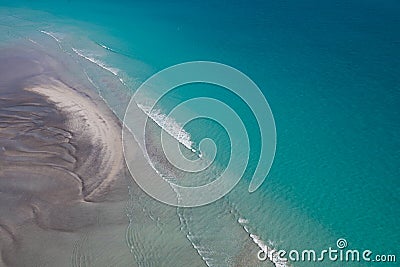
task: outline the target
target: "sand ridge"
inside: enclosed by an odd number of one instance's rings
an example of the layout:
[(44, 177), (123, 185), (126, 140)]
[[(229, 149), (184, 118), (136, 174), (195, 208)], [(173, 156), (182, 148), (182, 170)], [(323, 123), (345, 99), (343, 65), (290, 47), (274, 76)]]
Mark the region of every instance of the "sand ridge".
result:
[(83, 180), (84, 186), (84, 197), (86, 201), (93, 201), (104, 192), (116, 178), (119, 171), (121, 170), (123, 162), (123, 157), (119, 126), (114, 115), (111, 111), (102, 109), (91, 97), (78, 91), (55, 79), (50, 79), (47, 84), (26, 88), (27, 91), (34, 92), (44, 96), (58, 108), (64, 112), (68, 120), (66, 123), (68, 130), (74, 134), (74, 138), (81, 140), (85, 139), (93, 144), (92, 151), (78, 166), (76, 172)]

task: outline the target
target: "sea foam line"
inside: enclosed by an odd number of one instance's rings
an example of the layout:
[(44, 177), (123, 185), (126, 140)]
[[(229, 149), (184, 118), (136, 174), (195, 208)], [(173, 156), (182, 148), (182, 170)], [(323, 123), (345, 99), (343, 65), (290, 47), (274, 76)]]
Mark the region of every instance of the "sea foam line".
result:
[(40, 32), (45, 34), (53, 38), (57, 43), (61, 44), (61, 41), (56, 37), (54, 33), (49, 32), (42, 30), (40, 30)]
[(276, 267), (287, 267), (291, 266), (288, 263), (286, 258), (281, 258), (277, 256), (277, 255), (273, 253), (278, 251), (272, 248), (273, 243), (272, 241), (268, 241), (269, 245), (267, 245), (265, 241), (263, 241), (260, 237), (255, 234), (251, 233), (248, 227), (246, 226), (249, 222), (249, 220), (242, 218), (238, 218), (238, 222), (249, 235), (250, 237), (253, 241), (266, 255), (268, 259), (272, 262), (273, 262)]
[(151, 107), (144, 105), (138, 103), (137, 106), (150, 118), (158, 125), (170, 135), (174, 138), (180, 143), (193, 152), (195, 153), (198, 151), (194, 148), (194, 144), (191, 138), (191, 134), (184, 130), (182, 126), (172, 118), (163, 113), (157, 109), (152, 109)]
[(97, 42), (95, 42), (96, 44), (109, 51), (114, 53), (118, 53), (118, 52), (111, 48), (101, 43)]
[(106, 70), (110, 72), (116, 76), (118, 77), (120, 70), (116, 68), (109, 67), (105, 64), (99, 60), (96, 59), (83, 54), (82, 51), (77, 50), (79, 49), (72, 48), (72, 49), (76, 54), (93, 63)]
[(61, 40), (54, 35), (56, 34), (42, 30), (40, 30), (40, 32), (47, 35), (56, 41), (59, 47), (62, 51), (66, 51), (62, 48), (61, 44)]
[(29, 41), (36, 45), (40, 46), (42, 45), (38, 45), (40, 44), (30, 38), (28, 38)]
[(120, 70), (116, 68), (107, 66), (106, 64), (99, 60), (84, 54), (83, 53), (83, 52), (78, 50), (78, 49), (72, 47), (71, 49), (79, 56), (98, 66), (103, 69), (111, 73), (127, 88), (129, 88), (128, 86), (123, 79), (119, 76)]
[[(109, 67), (101, 61), (91, 57), (83, 54), (83, 52), (71, 47), (72, 50), (79, 56), (106, 70), (110, 72), (114, 75), (125, 85), (125, 84), (121, 78), (118, 75), (120, 71), (119, 69), (115, 68)], [(49, 36), (55, 40), (61, 48), (61, 40), (53, 33), (42, 30), (40, 30), (40, 32)], [(102, 46), (105, 48), (108, 48), (104, 46)], [(113, 50), (109, 49), (107, 49), (111, 51)]]

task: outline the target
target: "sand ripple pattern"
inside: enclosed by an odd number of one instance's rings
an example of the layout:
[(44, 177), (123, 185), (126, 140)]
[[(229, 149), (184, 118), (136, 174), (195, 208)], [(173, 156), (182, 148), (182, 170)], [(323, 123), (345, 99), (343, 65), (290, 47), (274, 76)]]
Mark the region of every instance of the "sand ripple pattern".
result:
[[(101, 255), (117, 254), (112, 252), (104, 241), (94, 241), (104, 237), (103, 231), (114, 233), (107, 240), (120, 240), (116, 247), (124, 248), (122, 229), (114, 226), (114, 229), (106, 225), (121, 224), (122, 228), (126, 228), (126, 218), (123, 213), (124, 202), (118, 202), (123, 198), (115, 194), (111, 195), (113, 189), (126, 187), (120, 180), (123, 167), (119, 122), (113, 117), (112, 111), (105, 112), (99, 98), (93, 98), (55, 79), (37, 77), (30, 82), (31, 87), (23, 89), (15, 88), (11, 90), (0, 88), (0, 262), (0, 266), (101, 266), (100, 262), (108, 262), (114, 266), (123, 266), (122, 257), (103, 259)], [(125, 249), (118, 254), (129, 254), (129, 250)], [(106, 213), (115, 214), (109, 218)]]

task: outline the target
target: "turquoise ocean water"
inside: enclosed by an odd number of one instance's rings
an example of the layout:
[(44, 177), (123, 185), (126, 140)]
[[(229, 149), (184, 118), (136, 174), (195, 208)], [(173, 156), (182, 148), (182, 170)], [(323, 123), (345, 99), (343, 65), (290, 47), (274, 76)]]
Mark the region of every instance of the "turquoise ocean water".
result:
[[(335, 248), (338, 238), (346, 238), (349, 248), (363, 250), (368, 249), (377, 254), (399, 254), (400, 242), (400, 142), (400, 2), (392, 0), (382, 1), (204, 1), (71, 1), (0, 1), (0, 27), (4, 44), (11, 40), (25, 38), (34, 43), (47, 42), (67, 56), (73, 57), (119, 117), (123, 116), (126, 99), (118, 97), (121, 92), (132, 94), (145, 79), (163, 68), (179, 63), (196, 60), (210, 60), (230, 65), (242, 71), (257, 83), (267, 99), (274, 115), (277, 133), (277, 152), (271, 171), (260, 189), (250, 194), (247, 189), (259, 152), (259, 137), (254, 121), (245, 105), (231, 95), (212, 86), (194, 85), (181, 88), (173, 92), (169, 98), (161, 103), (159, 109), (166, 113), (176, 104), (192, 97), (210, 96), (228, 103), (243, 117), (250, 132), (251, 150), (250, 163), (240, 184), (223, 199), (204, 207), (187, 209), (177, 208), (171, 220), (179, 219), (181, 223), (181, 234), (187, 238), (190, 249), (195, 249), (203, 262), (210, 266), (233, 266), (244, 251), (245, 236), (257, 249), (257, 244), (288, 250), (314, 249), (318, 251), (331, 247)], [(226, 164), (230, 146), (226, 142), (226, 132), (214, 122), (201, 120), (185, 127), (195, 145), (205, 136), (218, 140), (217, 164), (211, 171), (217, 172)], [(133, 249), (133, 260), (142, 262), (141, 266), (162, 266), (159, 255), (136, 256), (140, 251)], [(323, 263), (291, 262), (292, 266), (345, 266), (340, 261)], [(351, 266), (396, 266), (396, 263), (361, 263), (347, 263)], [(134, 231), (137, 238), (143, 230), (131, 222), (128, 232), (128, 246), (138, 244), (130, 242), (129, 231)], [(164, 257), (173, 257), (173, 252), (166, 250)], [(201, 107), (193, 107), (190, 112), (201, 112)], [(257, 252), (248, 256), (257, 262)], [(135, 216), (133, 209), (130, 216)], [(162, 204), (145, 204), (155, 206)]]

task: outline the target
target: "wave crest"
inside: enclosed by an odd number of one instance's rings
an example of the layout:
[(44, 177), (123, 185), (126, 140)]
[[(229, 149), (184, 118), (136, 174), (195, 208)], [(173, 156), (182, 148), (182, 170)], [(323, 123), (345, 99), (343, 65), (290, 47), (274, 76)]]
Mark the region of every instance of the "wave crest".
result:
[(191, 139), (191, 134), (186, 131), (183, 128), (179, 123), (172, 118), (167, 115), (163, 113), (158, 109), (153, 109), (149, 106), (144, 105), (138, 103), (137, 106), (151, 119), (159, 126), (170, 135), (176, 139), (177, 141), (190, 150), (195, 153), (198, 151), (194, 148), (194, 143)]

